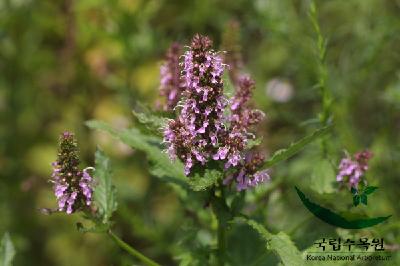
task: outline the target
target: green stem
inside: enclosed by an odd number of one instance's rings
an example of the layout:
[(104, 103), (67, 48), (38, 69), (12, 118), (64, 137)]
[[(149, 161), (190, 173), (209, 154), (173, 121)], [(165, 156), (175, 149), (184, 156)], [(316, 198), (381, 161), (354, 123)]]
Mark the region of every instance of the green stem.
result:
[(213, 208), (213, 212), (214, 212), (218, 222), (217, 227), (217, 248), (218, 248), (217, 252), (218, 266), (224, 266), (225, 262), (226, 254), (226, 221), (222, 220), (224, 219), (221, 214), (221, 212), (224, 208), (224, 211), (229, 212), (228, 207), (226, 204), (225, 193), (223, 184), (220, 181), (219, 188), (220, 196), (216, 196), (214, 188), (211, 192), (211, 197)]
[(135, 257), (148, 266), (161, 266), (161, 265), (155, 262), (141, 253), (125, 242), (117, 236), (110, 230), (109, 229), (108, 234), (112, 239), (113, 239), (116, 244), (126, 251), (131, 255)]
[(218, 245), (218, 255), (219, 265), (223, 266), (224, 264), (225, 257), (226, 243), (226, 236), (225, 227), (221, 222), (219, 218), (218, 221), (217, 237)]

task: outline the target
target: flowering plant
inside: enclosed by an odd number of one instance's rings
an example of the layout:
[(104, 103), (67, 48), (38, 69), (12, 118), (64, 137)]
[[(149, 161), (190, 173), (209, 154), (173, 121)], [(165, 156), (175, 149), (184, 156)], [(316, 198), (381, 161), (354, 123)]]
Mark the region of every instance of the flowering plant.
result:
[[(278, 151), (266, 160), (260, 146), (262, 138), (256, 136), (256, 126), (263, 121), (265, 114), (251, 105), (251, 98), (256, 82), (247, 74), (241, 74), (238, 63), (231, 67), (225, 62), (230, 62), (229, 55), (213, 50), (211, 38), (197, 34), (193, 38), (190, 45), (181, 57), (181, 45), (174, 43), (167, 53), (166, 61), (161, 67), (160, 95), (166, 99), (157, 103), (157, 108), (163, 112), (161, 117), (142, 105), (141, 112), (134, 111), (135, 116), (146, 128), (116, 129), (101, 121), (90, 121), (86, 124), (91, 128), (105, 131), (135, 149), (144, 152), (150, 162), (151, 174), (171, 184), (185, 202), (201, 203), (206, 209), (209, 205), (217, 222), (216, 231), (216, 245), (211, 245), (206, 257), (193, 259), (192, 263), (202, 265), (206, 259), (207, 263), (223, 265), (229, 261), (227, 232), (230, 223), (243, 221), (256, 230), (265, 238), (273, 236), (275, 245), (287, 244), (294, 261), (301, 261), (301, 256), (296, 247), (283, 235), (273, 235), (243, 212), (246, 191), (261, 186), (271, 179), (269, 169), (274, 165), (289, 158), (301, 150), (307, 145), (329, 132), (330, 124), (284, 149)], [(127, 244), (112, 232), (112, 215), (117, 209), (116, 192), (111, 182), (111, 172), (109, 160), (101, 149), (96, 152), (95, 167), (80, 169), (76, 142), (72, 133), (66, 132), (60, 136), (60, 147), (57, 161), (53, 165), (52, 179), (58, 204), (57, 210), (70, 214), (82, 211), (85, 218), (92, 221), (93, 227), (85, 227), (82, 223), (78, 223), (78, 229), (84, 232), (106, 232), (120, 246), (147, 265), (159, 265)], [(225, 82), (231, 83), (235, 90), (230, 94), (225, 91)], [(230, 80), (225, 78), (224, 71), (232, 71)], [(282, 261), (287, 260), (286, 255), (279, 250)]]

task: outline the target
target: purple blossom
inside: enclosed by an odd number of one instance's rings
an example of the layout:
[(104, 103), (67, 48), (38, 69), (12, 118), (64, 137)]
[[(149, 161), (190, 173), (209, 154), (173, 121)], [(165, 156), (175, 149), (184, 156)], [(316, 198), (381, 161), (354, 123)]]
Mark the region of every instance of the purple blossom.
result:
[(183, 84), (180, 74), (181, 70), (180, 71), (179, 58), (181, 51), (181, 46), (177, 43), (173, 43), (170, 47), (167, 53), (165, 62), (161, 65), (160, 70), (160, 95), (166, 97), (166, 103), (163, 109), (169, 111), (174, 109), (180, 99), (182, 90)]
[(195, 166), (204, 166), (211, 161), (220, 161), (226, 170), (234, 169), (235, 174), (225, 180), (226, 184), (235, 179), (238, 190), (253, 187), (269, 179), (267, 172), (257, 170), (262, 164), (263, 157), (246, 151), (248, 140), (254, 136), (251, 131), (253, 126), (260, 122), (265, 115), (260, 111), (252, 109), (248, 106), (254, 87), (254, 81), (247, 76), (240, 77), (236, 93), (230, 101), (224, 96), (222, 75), (226, 66), (219, 54), (211, 49), (211, 40), (205, 36), (197, 35), (192, 40), (190, 48), (184, 53), (182, 63), (182, 74), (181, 79), (184, 85), (178, 118), (169, 121), (164, 130), (164, 141), (167, 145), (167, 150), (171, 160), (178, 159), (183, 162), (185, 175), (190, 175)]
[(60, 138), (60, 146), (57, 161), (52, 163), (53, 168), (52, 181), (54, 184), (54, 192), (58, 202), (58, 211), (64, 211), (68, 214), (70, 214), (85, 207), (90, 206), (93, 192), (93, 185), (92, 178), (88, 172), (88, 170), (94, 168), (87, 168), (82, 171), (78, 170), (79, 163), (78, 150), (76, 142), (72, 133), (68, 132), (64, 132)]
[(224, 179), (223, 183), (226, 185), (230, 184), (234, 180), (236, 181), (236, 185), (237, 191), (245, 190), (251, 187), (255, 187), (262, 183), (263, 183), (271, 179), (267, 171), (268, 170), (263, 170), (259, 171), (257, 170), (262, 164), (264, 160), (264, 156), (257, 152), (248, 152), (244, 161), (244, 162), (240, 163), (239, 168), (236, 172), (230, 175)]
[(222, 62), (222, 58), (215, 52), (211, 48), (211, 40), (204, 36), (196, 35), (193, 39), (189, 50), (184, 53), (183, 60), (183, 69), (182, 78), (184, 82), (183, 101), (179, 116), (174, 120), (170, 121), (164, 131), (164, 140), (167, 144), (168, 148), (168, 152), (171, 159), (179, 158), (185, 165), (185, 174), (189, 176), (192, 168), (196, 165), (203, 165), (208, 162), (213, 155), (217, 153), (218, 149), (217, 145), (219, 137), (224, 128), (223, 123), (224, 118), (223, 113), (228, 102), (223, 95), (223, 87), (222, 76), (225, 66)]
[(363, 177), (368, 168), (368, 160), (372, 157), (372, 153), (368, 151), (362, 151), (364, 152), (359, 152), (355, 154), (353, 159), (349, 156), (342, 159), (339, 165), (339, 172), (336, 178), (337, 182), (347, 182), (349, 187), (357, 188), (360, 181), (366, 181)]

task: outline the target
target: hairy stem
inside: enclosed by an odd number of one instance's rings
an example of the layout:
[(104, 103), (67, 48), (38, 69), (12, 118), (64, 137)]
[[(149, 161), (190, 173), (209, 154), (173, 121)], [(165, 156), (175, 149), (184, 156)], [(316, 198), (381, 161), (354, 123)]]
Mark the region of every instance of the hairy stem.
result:
[[(324, 126), (328, 125), (332, 116), (332, 96), (330, 91), (327, 87), (326, 84), (328, 76), (328, 71), (326, 61), (326, 51), (327, 41), (322, 34), (318, 21), (318, 11), (315, 3), (312, 0), (310, 4), (310, 9), (309, 16), (316, 35), (316, 39), (315, 42), (317, 50), (317, 57), (318, 79), (318, 86), (320, 90), (322, 106), (322, 110), (319, 116), (319, 119), (322, 125)], [(327, 156), (327, 144), (326, 139), (322, 139), (322, 150), (324, 155)]]
[(113, 240), (116, 244), (126, 251), (131, 255), (135, 257), (148, 266), (161, 266), (161, 265), (155, 262), (141, 253), (137, 250), (125, 242), (117, 236), (110, 230), (109, 229), (108, 234)]

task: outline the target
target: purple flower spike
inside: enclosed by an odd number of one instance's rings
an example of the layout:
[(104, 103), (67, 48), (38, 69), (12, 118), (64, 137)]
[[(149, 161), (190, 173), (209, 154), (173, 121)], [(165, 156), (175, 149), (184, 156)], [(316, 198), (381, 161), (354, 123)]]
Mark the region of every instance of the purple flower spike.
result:
[(336, 178), (337, 181), (342, 183), (347, 182), (349, 187), (357, 188), (360, 181), (367, 182), (363, 177), (368, 168), (368, 163), (369, 159), (374, 155), (369, 151), (362, 151), (364, 152), (359, 152), (355, 154), (353, 159), (349, 156), (342, 159), (339, 165), (339, 172)]
[(190, 175), (196, 166), (204, 166), (209, 162), (216, 161), (221, 163), (216, 165), (224, 166), (224, 170), (234, 172), (223, 181), (227, 185), (235, 181), (237, 185), (237, 189), (241, 190), (253, 187), (269, 179), (268, 174), (264, 171), (257, 171), (265, 157), (255, 153), (250, 153), (246, 150), (249, 139), (252, 135), (251, 128), (261, 121), (264, 115), (261, 111), (248, 108), (248, 101), (250, 100), (255, 83), (250, 77), (244, 76), (239, 79), (237, 91), (232, 99), (228, 100), (223, 93), (223, 73), (226, 67), (221, 56), (212, 50), (212, 42), (207, 36), (195, 35), (188, 50), (183, 54), (181, 79), (183, 83), (182, 99), (179, 110), (179, 115), (174, 120), (170, 120), (164, 130), (164, 138), (169, 156), (173, 160), (178, 159), (183, 162), (185, 175)]
[(223, 130), (223, 113), (228, 101), (223, 97), (223, 87), (222, 76), (225, 66), (222, 62), (222, 58), (218, 54), (211, 50), (212, 41), (206, 36), (196, 35), (193, 39), (189, 50), (184, 53), (182, 67), (183, 65), (182, 79), (184, 83), (184, 89), (183, 94), (184, 98), (179, 116), (174, 120), (170, 121), (164, 131), (164, 140), (167, 144), (167, 149), (171, 159), (179, 158), (185, 165), (185, 174), (189, 176), (192, 168), (196, 165), (203, 165), (210, 160), (212, 156), (218, 151), (217, 142)]
[(64, 132), (60, 138), (60, 146), (57, 161), (52, 163), (53, 168), (52, 179), (54, 186), (54, 192), (58, 202), (58, 211), (64, 211), (69, 214), (82, 209), (88, 206), (90, 206), (91, 202), (93, 189), (92, 178), (87, 171), (90, 168), (87, 168), (82, 171), (79, 170), (79, 160), (77, 144), (72, 133), (68, 132)]
[(165, 62), (161, 65), (160, 70), (160, 74), (161, 78), (160, 83), (160, 95), (166, 97), (166, 103), (163, 109), (167, 111), (170, 111), (174, 109), (180, 99), (183, 86), (183, 82), (180, 75), (181, 70), (179, 63), (179, 59), (181, 52), (181, 45), (177, 43), (173, 43), (170, 47), (167, 53)]

